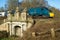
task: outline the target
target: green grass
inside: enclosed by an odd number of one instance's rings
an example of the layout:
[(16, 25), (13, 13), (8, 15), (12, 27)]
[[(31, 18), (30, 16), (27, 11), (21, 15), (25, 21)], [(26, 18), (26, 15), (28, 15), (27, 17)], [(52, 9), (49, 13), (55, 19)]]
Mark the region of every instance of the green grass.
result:
[(1, 40), (15, 40), (15, 38), (14, 37), (10, 37), (8, 38), (4, 38), (0, 39)]

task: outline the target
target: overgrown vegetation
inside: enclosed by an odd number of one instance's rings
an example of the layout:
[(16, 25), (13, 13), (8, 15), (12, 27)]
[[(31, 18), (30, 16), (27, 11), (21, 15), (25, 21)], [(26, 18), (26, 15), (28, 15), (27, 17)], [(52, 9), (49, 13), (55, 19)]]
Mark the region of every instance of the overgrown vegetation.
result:
[[(50, 30), (51, 28), (55, 28), (55, 29), (60, 28), (60, 10), (57, 9), (53, 7), (50, 8), (55, 13), (55, 17), (44, 21), (40, 21), (40, 19), (36, 21), (35, 25), (26, 31), (26, 32), (24, 32), (24, 37), (23, 38), (7, 37), (7, 38), (5, 38), (7, 34), (5, 33), (5, 34), (4, 33), (0, 33), (0, 37), (5, 37), (0, 40), (51, 40), (51, 37), (50, 36), (47, 36), (47, 37), (38, 37), (36, 36), (36, 37), (34, 37), (32, 36), (32, 32), (44, 32), (44, 31), (47, 31)], [(26, 7), (26, 6), (29, 7), (30, 5), (28, 5), (28, 1), (27, 4), (24, 4), (24, 1), (20, 7), (23, 6), (23, 7)], [(57, 34), (56, 40), (60, 40), (60, 34), (59, 33), (56, 33)], [(11, 6), (12, 7), (11, 10), (12, 8), (15, 9), (15, 8), (13, 8), (14, 6), (13, 7)], [(34, 6), (34, 5), (31, 5), (31, 6)], [(12, 1), (10, 0), (9, 2)], [(35, 1), (33, 3), (34, 4)], [(39, 36), (41, 36), (40, 34)], [(15, 4), (16, 7), (16, 4)], [(1, 34), (4, 34), (4, 35)], [(13, 3), (13, 2), (12, 2)], [(15, 3), (15, 2), (14, 2)], [(10, 4), (11, 5), (11, 4)], [(13, 4), (14, 5), (14, 4)], [(4, 36), (5, 35), (5, 36)]]

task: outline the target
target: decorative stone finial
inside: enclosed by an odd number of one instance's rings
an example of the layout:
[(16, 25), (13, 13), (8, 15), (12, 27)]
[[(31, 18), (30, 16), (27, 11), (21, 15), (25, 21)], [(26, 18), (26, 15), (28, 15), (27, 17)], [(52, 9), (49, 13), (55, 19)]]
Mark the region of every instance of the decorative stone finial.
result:
[(16, 7), (16, 10), (14, 15), (15, 15), (16, 20), (19, 20), (19, 7)]
[(20, 11), (19, 10), (19, 7), (16, 7), (16, 12)]
[(8, 15), (7, 19), (10, 20), (11, 20), (11, 11), (8, 11), (8, 13), (7, 17)]
[(25, 12), (27, 11), (27, 8), (26, 8), (22, 11)]
[(21, 19), (22, 21), (26, 21), (27, 19), (27, 17), (26, 8), (22, 11), (21, 15)]

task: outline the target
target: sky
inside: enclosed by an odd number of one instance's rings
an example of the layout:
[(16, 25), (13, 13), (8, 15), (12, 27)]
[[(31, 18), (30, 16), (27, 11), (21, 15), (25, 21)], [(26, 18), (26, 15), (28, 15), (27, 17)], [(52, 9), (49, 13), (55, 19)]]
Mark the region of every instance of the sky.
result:
[(4, 7), (5, 5), (7, 0), (0, 0), (0, 7)]
[[(45, 0), (49, 2), (48, 3), (49, 5), (58, 9), (60, 9), (60, 0)], [(0, 7), (4, 7), (7, 2), (7, 0), (0, 0)], [(18, 0), (21, 2), (23, 0)]]
[(58, 9), (60, 9), (60, 0), (47, 0), (49, 5), (54, 7)]

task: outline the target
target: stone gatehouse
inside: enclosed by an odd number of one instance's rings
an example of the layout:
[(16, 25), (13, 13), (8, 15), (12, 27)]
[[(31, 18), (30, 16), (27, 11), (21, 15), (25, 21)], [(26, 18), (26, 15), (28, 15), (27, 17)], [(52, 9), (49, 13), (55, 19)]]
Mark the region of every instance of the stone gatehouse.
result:
[(4, 23), (0, 25), (1, 26), (0, 31), (5, 30), (8, 32), (9, 32), (10, 36), (12, 35), (21, 36), (22, 38), (23, 34), (24, 30), (25, 31), (32, 26), (34, 22), (32, 18), (31, 17), (27, 17), (26, 9), (23, 10), (21, 14), (19, 11), (19, 8), (17, 7), (13, 17), (10, 12), (9, 10), (7, 16), (8, 16), (5, 20), (4, 18)]

